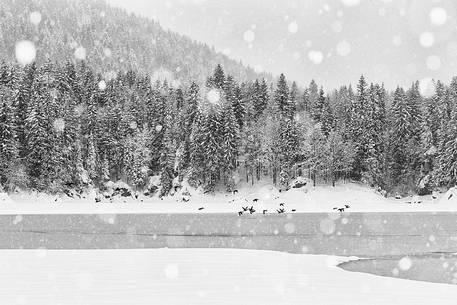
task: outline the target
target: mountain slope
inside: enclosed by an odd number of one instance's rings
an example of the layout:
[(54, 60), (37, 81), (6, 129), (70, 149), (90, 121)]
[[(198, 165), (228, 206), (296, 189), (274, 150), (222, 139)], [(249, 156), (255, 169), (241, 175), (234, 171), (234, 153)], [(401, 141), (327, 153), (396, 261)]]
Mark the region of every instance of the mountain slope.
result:
[(25, 40), (33, 41), (37, 50), (37, 62), (41, 63), (48, 59), (55, 61), (75, 60), (85, 58), (94, 69), (108, 78), (114, 75), (115, 71), (132, 69), (151, 76), (153, 80), (160, 79), (176, 80), (187, 83), (190, 79), (202, 82), (212, 71), (217, 63), (221, 63), (227, 72), (240, 80), (250, 80), (259, 77), (253, 69), (244, 66), (239, 62), (230, 59), (204, 44), (196, 42), (184, 36), (165, 30), (157, 23), (149, 19), (130, 14), (121, 9), (112, 7), (101, 0), (2, 0), (0, 4), (0, 59), (11, 62), (15, 60), (15, 45), (18, 41)]

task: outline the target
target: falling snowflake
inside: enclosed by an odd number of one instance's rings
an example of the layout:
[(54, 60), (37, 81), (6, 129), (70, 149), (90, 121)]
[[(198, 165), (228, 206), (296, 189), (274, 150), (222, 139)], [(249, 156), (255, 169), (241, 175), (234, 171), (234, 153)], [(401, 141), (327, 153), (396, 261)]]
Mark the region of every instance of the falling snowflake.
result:
[(291, 234), (295, 232), (295, 224), (293, 223), (286, 223), (284, 227), (286, 232), (289, 234)]
[(112, 55), (112, 53), (111, 49), (107, 48), (103, 48), (105, 49), (103, 51), (105, 56), (107, 57), (111, 57)]
[(399, 260), (398, 265), (401, 270), (405, 271), (409, 270), (412, 266), (412, 260), (408, 257), (404, 257)]
[(431, 10), (429, 15), (431, 23), (436, 26), (441, 26), (445, 24), (448, 18), (446, 10), (441, 7), (436, 7)]
[(434, 93), (435, 87), (432, 78), (424, 78), (419, 81), (419, 87), (420, 93), (424, 96), (429, 97), (433, 95)]
[(34, 43), (30, 41), (26, 40), (18, 42), (17, 42), (15, 46), (15, 55), (17, 62), (23, 66), (30, 64), (35, 61), (36, 55), (36, 49)]
[(86, 49), (83, 47), (81, 46), (77, 48), (74, 53), (75, 58), (79, 60), (85, 60), (86, 58)]
[(348, 41), (344, 40), (337, 44), (337, 53), (341, 56), (346, 56), (350, 54), (351, 50), (351, 45)]
[(21, 215), (17, 215), (13, 221), (14, 226), (15, 225), (21, 222), (22, 222), (23, 218), (23, 216)]
[(131, 121), (133, 122), (130, 122), (129, 127), (134, 130), (137, 129), (137, 123), (135, 121)]
[(288, 26), (288, 31), (293, 34), (297, 33), (298, 29), (298, 24), (294, 21), (295, 22), (291, 22)]
[(209, 91), (208, 90), (207, 97), (208, 101), (212, 104), (217, 104), (220, 100), (220, 94), (219, 90), (213, 89)]
[(246, 32), (245, 30), (243, 37), (244, 41), (248, 43), (252, 43), (255, 39), (255, 33), (251, 30), (247, 30)]
[(58, 132), (63, 132), (65, 128), (65, 121), (61, 118), (57, 118), (59, 119), (54, 120), (53, 126), (55, 131)]
[(101, 80), (100, 82), (99, 80), (98, 87), (100, 91), (104, 91), (106, 89), (107, 85), (105, 81), (103, 80)]
[(42, 19), (42, 17), (40, 13), (41, 12), (35, 11), (31, 13), (29, 19), (30, 17), (30, 21), (33, 25), (38, 26)]
[(420, 35), (419, 40), (420, 44), (424, 47), (427, 48), (432, 47), (435, 41), (434, 35), (430, 32), (424, 32)]
[(329, 218), (324, 218), (326, 219), (321, 220), (320, 225), (319, 227), (321, 232), (326, 235), (330, 235), (334, 233), (335, 229), (335, 225), (334, 220), (333, 220)]
[(109, 71), (105, 73), (104, 74), (104, 79), (108, 81), (115, 79), (117, 77), (117, 73), (114, 71)]
[(116, 215), (104, 214), (100, 214), (98, 217), (104, 222), (110, 224), (115, 224), (116, 220)]
[(308, 52), (308, 58), (315, 64), (320, 64), (323, 60), (323, 56), (322, 52), (314, 50), (312, 50)]

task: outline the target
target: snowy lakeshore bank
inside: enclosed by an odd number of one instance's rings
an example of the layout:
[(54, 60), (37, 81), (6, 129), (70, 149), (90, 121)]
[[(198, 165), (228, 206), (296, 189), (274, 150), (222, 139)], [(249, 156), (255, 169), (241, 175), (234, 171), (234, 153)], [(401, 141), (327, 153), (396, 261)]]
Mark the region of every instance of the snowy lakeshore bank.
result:
[(405, 305), (454, 304), (457, 297), (457, 286), (405, 280), (344, 271), (336, 265), (351, 258), (317, 255), (297, 255), (266, 251), (207, 249), (157, 249), (147, 250), (0, 250), (0, 263), (2, 267), (0, 297), (0, 304), (32, 304), (37, 305), (60, 304), (64, 305), (83, 304), (137, 305), (162, 304), (172, 305), (185, 304), (265, 304), (360, 305), (364, 304), (379, 305)]
[[(339, 185), (335, 187), (323, 186), (292, 189), (286, 192), (279, 192), (274, 186), (266, 184), (252, 188), (247, 186), (239, 189), (238, 194), (222, 194), (208, 195), (200, 194), (194, 191), (187, 202), (182, 201), (183, 196), (179, 193), (164, 198), (140, 196), (136, 199), (132, 197), (124, 197), (118, 196), (112, 199), (103, 199), (99, 202), (94, 201), (97, 195), (93, 192), (87, 194), (82, 198), (70, 198), (65, 195), (50, 195), (39, 193), (23, 193), (7, 195), (0, 198), (0, 214), (104, 214), (133, 213), (159, 213), (163, 214), (180, 213), (238, 213), (244, 207), (249, 207), (253, 206), (257, 214), (266, 210), (267, 214), (277, 213), (279, 209), (284, 208), (285, 213), (338, 213), (334, 208), (347, 205), (351, 207), (345, 209), (344, 213), (357, 212), (457, 212), (457, 194), (455, 187), (444, 194), (439, 194), (435, 199), (430, 196), (416, 197), (408, 197), (400, 199), (386, 198), (369, 188), (361, 185), (348, 183)], [(244, 216), (250, 213), (245, 211)]]

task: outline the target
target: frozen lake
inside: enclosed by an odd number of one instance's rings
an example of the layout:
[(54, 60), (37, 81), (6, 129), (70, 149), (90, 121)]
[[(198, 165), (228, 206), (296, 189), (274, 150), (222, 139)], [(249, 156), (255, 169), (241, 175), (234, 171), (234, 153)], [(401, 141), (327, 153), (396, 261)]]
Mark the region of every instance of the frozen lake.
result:
[(139, 214), (63, 215), (0, 215), (0, 249), (7, 249), (130, 249), (153, 248), (233, 248), (282, 251), (292, 253), (320, 254), (369, 258), (376, 260), (347, 263), (343, 267), (348, 270), (369, 272), (390, 277), (400, 258), (410, 256), (414, 262), (414, 267), (407, 272), (400, 272), (399, 277), (440, 282), (452, 283), (453, 277), (454, 257), (450, 255), (457, 252), (457, 213), (419, 213), (387, 213), (303, 214), (238, 216), (230, 214)]

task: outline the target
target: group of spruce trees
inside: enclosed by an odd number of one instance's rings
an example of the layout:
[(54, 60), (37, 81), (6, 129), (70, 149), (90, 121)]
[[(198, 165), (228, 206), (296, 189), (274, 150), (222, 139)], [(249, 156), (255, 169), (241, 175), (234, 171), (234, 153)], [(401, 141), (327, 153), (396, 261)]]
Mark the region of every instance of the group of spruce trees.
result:
[(106, 82), (84, 62), (59, 64), (48, 62), (40, 66), (34, 64), (24, 67), (4, 63), (0, 65), (0, 184), (6, 191), (17, 188), (59, 192), (69, 188), (84, 188), (91, 185), (100, 186), (108, 180), (122, 180), (139, 189), (147, 188), (149, 177), (160, 175), (162, 195), (166, 195), (181, 181), (187, 179), (191, 185), (210, 191), (221, 189), (232, 190), (241, 178), (253, 184), (260, 179), (270, 179), (279, 186), (285, 187), (297, 176), (307, 176), (315, 182), (334, 184), (338, 179), (351, 179), (364, 182), (391, 192), (430, 191), (433, 187), (454, 185), (457, 177), (457, 79), (453, 79), (448, 87), (437, 81), (435, 94), (429, 98), (421, 96), (417, 82), (407, 90), (399, 87), (392, 94), (379, 84), (368, 84), (362, 75), (355, 90), (350, 86), (326, 93), (314, 81), (303, 91), (294, 83), (288, 83), (282, 74), (274, 85), (262, 80), (239, 83), (218, 65), (205, 84), (194, 83), (177, 88), (131, 71), (120, 74)]

